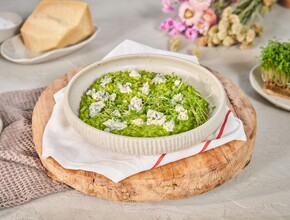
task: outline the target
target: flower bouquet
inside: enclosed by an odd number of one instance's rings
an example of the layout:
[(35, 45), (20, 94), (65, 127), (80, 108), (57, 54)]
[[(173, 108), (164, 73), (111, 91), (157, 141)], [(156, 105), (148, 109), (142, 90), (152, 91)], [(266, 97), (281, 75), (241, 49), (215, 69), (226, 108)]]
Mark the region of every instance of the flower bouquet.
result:
[(228, 47), (239, 43), (241, 49), (251, 48), (256, 37), (263, 35), (263, 27), (257, 23), (254, 23), (257, 18), (259, 18), (270, 10), (275, 1), (276, 0), (162, 0), (162, 12), (175, 14), (175, 17), (169, 17), (160, 24), (160, 30), (165, 32), (174, 37), (171, 41), (171, 50), (177, 50), (181, 40), (178, 36), (182, 35), (189, 39), (198, 39), (198, 45), (211, 47), (223, 45)]

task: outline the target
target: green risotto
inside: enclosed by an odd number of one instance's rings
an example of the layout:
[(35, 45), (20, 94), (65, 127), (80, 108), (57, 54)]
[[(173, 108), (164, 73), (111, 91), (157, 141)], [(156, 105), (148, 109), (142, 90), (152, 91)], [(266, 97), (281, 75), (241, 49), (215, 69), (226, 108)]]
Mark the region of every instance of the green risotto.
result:
[(210, 107), (208, 102), (190, 85), (182, 81), (182, 79), (174, 74), (170, 75), (162, 75), (154, 72), (140, 71), (133, 70), (131, 71), (124, 71), (109, 73), (97, 79), (88, 89), (81, 99), (79, 116), (81, 120), (95, 128), (116, 134), (135, 137), (153, 137), (166, 136), (176, 134), (190, 130), (199, 126), (207, 121)]

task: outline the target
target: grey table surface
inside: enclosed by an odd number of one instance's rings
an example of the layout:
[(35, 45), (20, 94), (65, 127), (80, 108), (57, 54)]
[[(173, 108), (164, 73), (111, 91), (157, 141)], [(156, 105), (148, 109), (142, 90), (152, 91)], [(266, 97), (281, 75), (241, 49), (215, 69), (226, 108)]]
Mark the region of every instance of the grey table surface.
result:
[[(234, 81), (247, 94), (256, 110), (257, 114), (257, 137), (251, 162), (249, 166), (225, 184), (211, 191), (192, 198), (166, 202), (133, 204), (111, 202), (88, 196), (74, 190), (70, 190), (37, 199), (13, 208), (0, 210), (0, 219), (159, 219), (290, 219), (290, 116), (290, 112), (277, 108), (255, 92), (250, 85), (249, 78), (250, 71), (259, 61), (260, 47), (270, 39), (276, 38), (287, 41), (290, 37), (290, 10), (275, 4), (272, 11), (261, 21), (265, 28), (265, 35), (255, 41), (254, 48), (241, 51), (236, 47), (202, 48), (201, 64), (206, 65), (222, 73)], [(139, 1), (127, 0), (119, 1), (115, 0), (99, 1), (87, 1), (93, 14), (94, 22), (101, 30), (94, 42), (71, 54), (55, 60), (41, 64), (29, 65), (22, 65), (9, 62), (0, 56), (0, 92), (35, 88), (45, 86), (72, 69), (95, 62), (105, 56), (108, 52), (125, 39), (130, 39), (160, 49), (168, 49), (168, 37), (158, 30), (159, 23), (167, 16), (161, 12), (161, 1), (155, 0)], [(19, 13), (24, 19), (28, 16), (39, 1), (35, 0), (0, 0), (0, 11), (13, 11)], [(183, 41), (182, 47), (179, 52), (188, 54), (195, 42)]]

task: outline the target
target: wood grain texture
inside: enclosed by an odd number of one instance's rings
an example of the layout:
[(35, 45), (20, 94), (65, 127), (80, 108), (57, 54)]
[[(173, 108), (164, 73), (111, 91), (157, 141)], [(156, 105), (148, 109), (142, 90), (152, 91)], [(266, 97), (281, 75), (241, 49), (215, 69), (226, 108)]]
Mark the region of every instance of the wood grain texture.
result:
[(243, 169), (250, 161), (256, 135), (256, 114), (252, 105), (249, 100), (241, 90), (230, 80), (217, 72), (212, 72), (217, 76), (224, 86), (228, 97), (228, 104), (234, 114), (238, 116), (243, 122), (247, 138), (247, 142), (238, 141), (234, 141), (219, 147), (194, 156), (189, 157), (157, 168), (134, 175), (118, 183), (116, 183), (101, 175), (96, 173), (85, 171), (65, 169), (57, 163), (54, 159), (50, 157), (46, 159), (41, 158), (42, 148), (42, 140), (45, 127), (51, 115), (54, 105), (53, 94), (65, 86), (76, 72), (69, 73), (63, 77), (56, 80), (51, 84), (47, 88), (40, 97), (36, 105), (33, 113), (32, 124), (33, 137), (37, 151), (48, 174), (51, 178), (64, 183), (86, 194), (108, 200), (128, 202), (146, 202), (172, 200), (190, 197), (209, 191), (226, 182)]

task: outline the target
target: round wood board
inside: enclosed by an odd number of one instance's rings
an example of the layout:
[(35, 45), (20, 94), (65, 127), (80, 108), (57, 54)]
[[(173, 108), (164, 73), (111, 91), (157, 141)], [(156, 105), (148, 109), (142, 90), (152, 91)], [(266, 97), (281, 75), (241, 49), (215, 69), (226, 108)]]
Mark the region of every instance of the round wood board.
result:
[(115, 183), (102, 175), (95, 173), (86, 171), (65, 169), (51, 157), (45, 159), (41, 158), (42, 150), (42, 140), (45, 127), (52, 113), (54, 104), (53, 94), (62, 88), (67, 85), (68, 81), (74, 76), (76, 72), (72, 72), (67, 74), (63, 77), (56, 80), (46, 88), (40, 97), (34, 109), (32, 121), (32, 125), (33, 137), (37, 152), (41, 159), (42, 163), (47, 170), (48, 175), (55, 180), (62, 182), (86, 194), (109, 200), (128, 202), (146, 202), (172, 200), (185, 198), (194, 196), (213, 189), (229, 180), (246, 166), (250, 161), (256, 135), (256, 114), (254, 109), (248, 98), (245, 95), (234, 83), (224, 76), (214, 71), (212, 71), (220, 80), (224, 86), (228, 97), (228, 104), (234, 114), (240, 118), (243, 122), (247, 138), (247, 142), (239, 141), (234, 141), (219, 147), (175, 162), (134, 175), (118, 183)]

